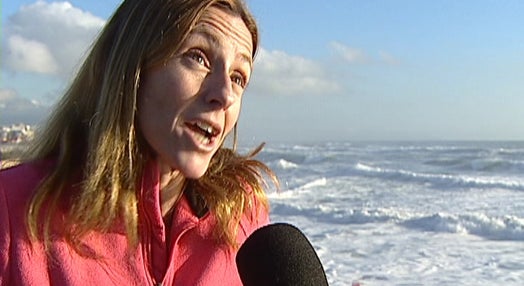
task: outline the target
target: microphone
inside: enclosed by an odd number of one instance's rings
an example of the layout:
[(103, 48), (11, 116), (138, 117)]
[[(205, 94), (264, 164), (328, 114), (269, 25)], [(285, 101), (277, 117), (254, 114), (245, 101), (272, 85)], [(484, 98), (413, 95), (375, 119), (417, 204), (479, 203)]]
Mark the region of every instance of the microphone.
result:
[(278, 223), (265, 226), (253, 232), (241, 246), (236, 256), (236, 262), (241, 280), (244, 286), (266, 286), (270, 285), (283, 286), (299, 286), (319, 286), (328, 285), (327, 279), (322, 264), (313, 247), (306, 237), (299, 229), (292, 225), (284, 223)]

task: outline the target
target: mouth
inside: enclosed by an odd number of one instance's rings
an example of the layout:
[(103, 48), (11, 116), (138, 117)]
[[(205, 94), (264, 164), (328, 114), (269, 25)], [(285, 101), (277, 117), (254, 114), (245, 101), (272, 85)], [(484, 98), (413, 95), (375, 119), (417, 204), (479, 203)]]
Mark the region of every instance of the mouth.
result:
[(221, 129), (211, 123), (204, 121), (198, 120), (200, 121), (191, 122), (186, 124), (186, 126), (196, 134), (199, 141), (207, 145), (211, 144), (217, 139), (221, 132)]

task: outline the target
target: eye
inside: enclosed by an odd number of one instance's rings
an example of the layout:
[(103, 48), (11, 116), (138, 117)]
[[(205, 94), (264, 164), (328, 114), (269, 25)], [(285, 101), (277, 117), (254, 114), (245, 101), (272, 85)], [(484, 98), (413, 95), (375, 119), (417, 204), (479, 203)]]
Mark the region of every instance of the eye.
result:
[(234, 73), (231, 77), (232, 82), (237, 85), (241, 87), (241, 88), (245, 88), (247, 83), (246, 77), (242, 75), (243, 74), (236, 72), (238, 73)]
[(200, 65), (202, 65), (208, 67), (207, 59), (205, 55), (201, 50), (197, 49), (192, 49), (188, 51), (187, 50), (186, 55), (187, 57), (195, 62)]

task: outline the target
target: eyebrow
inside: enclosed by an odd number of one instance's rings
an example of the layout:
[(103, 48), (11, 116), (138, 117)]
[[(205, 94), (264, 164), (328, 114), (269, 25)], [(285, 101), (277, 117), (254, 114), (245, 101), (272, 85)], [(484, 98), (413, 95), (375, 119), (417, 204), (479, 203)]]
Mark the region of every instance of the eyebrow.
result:
[[(193, 31), (189, 33), (192, 34), (203, 36), (206, 40), (211, 42), (212, 44), (216, 46), (220, 44), (220, 40), (218, 38), (215, 34), (211, 33), (206, 29), (205, 29), (200, 26), (196, 26)], [(253, 61), (252, 57), (245, 53), (241, 52), (240, 51), (239, 57), (242, 62), (245, 62), (249, 64), (250, 68), (253, 66)]]

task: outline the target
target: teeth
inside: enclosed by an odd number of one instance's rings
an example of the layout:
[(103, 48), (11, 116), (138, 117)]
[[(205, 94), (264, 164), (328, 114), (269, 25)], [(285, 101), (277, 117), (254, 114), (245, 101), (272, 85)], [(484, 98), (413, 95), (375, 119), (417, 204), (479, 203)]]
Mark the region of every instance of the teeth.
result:
[(203, 130), (206, 134), (206, 136), (211, 136), (213, 133), (213, 127), (208, 124), (204, 122), (197, 122), (196, 125), (199, 129)]
[(199, 141), (204, 144), (209, 144), (211, 141), (211, 139), (207, 136), (203, 134), (197, 134), (198, 138), (199, 136)]

